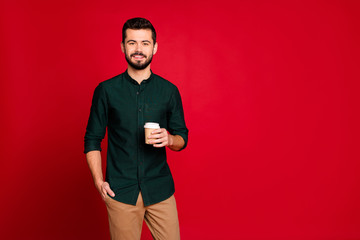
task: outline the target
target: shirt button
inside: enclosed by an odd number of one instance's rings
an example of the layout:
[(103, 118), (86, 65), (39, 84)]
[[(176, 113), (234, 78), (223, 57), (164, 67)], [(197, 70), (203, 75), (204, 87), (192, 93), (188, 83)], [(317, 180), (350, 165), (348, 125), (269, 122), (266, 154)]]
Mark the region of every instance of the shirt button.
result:
[(139, 108), (139, 112), (143, 111), (141, 110), (143, 109)]
[(139, 92), (135, 93), (138, 95), (139, 95)]

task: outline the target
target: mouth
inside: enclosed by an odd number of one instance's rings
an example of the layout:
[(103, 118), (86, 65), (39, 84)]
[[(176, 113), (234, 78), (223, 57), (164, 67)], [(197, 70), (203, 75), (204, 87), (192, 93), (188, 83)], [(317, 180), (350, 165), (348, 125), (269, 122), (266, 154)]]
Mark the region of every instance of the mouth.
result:
[(145, 58), (143, 55), (135, 55), (137, 54), (131, 56), (136, 60), (141, 60)]

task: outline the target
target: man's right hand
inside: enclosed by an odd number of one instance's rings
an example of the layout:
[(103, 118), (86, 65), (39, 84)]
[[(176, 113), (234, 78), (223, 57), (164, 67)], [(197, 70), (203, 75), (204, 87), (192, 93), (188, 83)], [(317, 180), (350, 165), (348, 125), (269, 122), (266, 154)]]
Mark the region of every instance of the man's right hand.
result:
[(108, 194), (113, 197), (115, 196), (115, 194), (111, 189), (108, 182), (105, 182), (103, 181), (96, 184), (97, 191), (98, 190), (101, 195), (102, 198), (105, 202), (105, 200), (107, 196), (107, 194)]
[(103, 200), (105, 200), (108, 194), (112, 197), (116, 196), (115, 195), (113, 191), (111, 189), (108, 182), (104, 182), (103, 179), (102, 167), (101, 162), (101, 154), (99, 150), (94, 150), (86, 153), (86, 158), (91, 172), (93, 177), (96, 189), (98, 190)]

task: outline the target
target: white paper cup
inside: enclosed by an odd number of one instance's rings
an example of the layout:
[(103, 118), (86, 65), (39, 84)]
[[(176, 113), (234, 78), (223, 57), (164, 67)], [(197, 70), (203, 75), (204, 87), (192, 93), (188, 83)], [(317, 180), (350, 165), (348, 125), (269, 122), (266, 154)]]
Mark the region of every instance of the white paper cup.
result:
[(145, 143), (150, 145), (149, 140), (147, 137), (151, 135), (151, 132), (155, 129), (160, 129), (160, 125), (158, 123), (150, 122), (146, 122), (144, 126), (145, 132)]

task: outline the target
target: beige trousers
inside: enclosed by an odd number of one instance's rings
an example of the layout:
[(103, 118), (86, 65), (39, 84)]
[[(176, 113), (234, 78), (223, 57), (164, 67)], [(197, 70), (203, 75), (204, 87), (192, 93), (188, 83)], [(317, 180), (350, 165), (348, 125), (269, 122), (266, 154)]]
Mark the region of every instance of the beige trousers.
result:
[(159, 203), (151, 205), (145, 207), (143, 201), (142, 196), (140, 191), (136, 205), (136, 206), (122, 203), (112, 199), (108, 195), (105, 201), (107, 207), (111, 240), (140, 240), (143, 221), (144, 219), (152, 235), (155, 240), (179, 240), (180, 238), (179, 224), (175, 198), (174, 195), (167, 199)]

